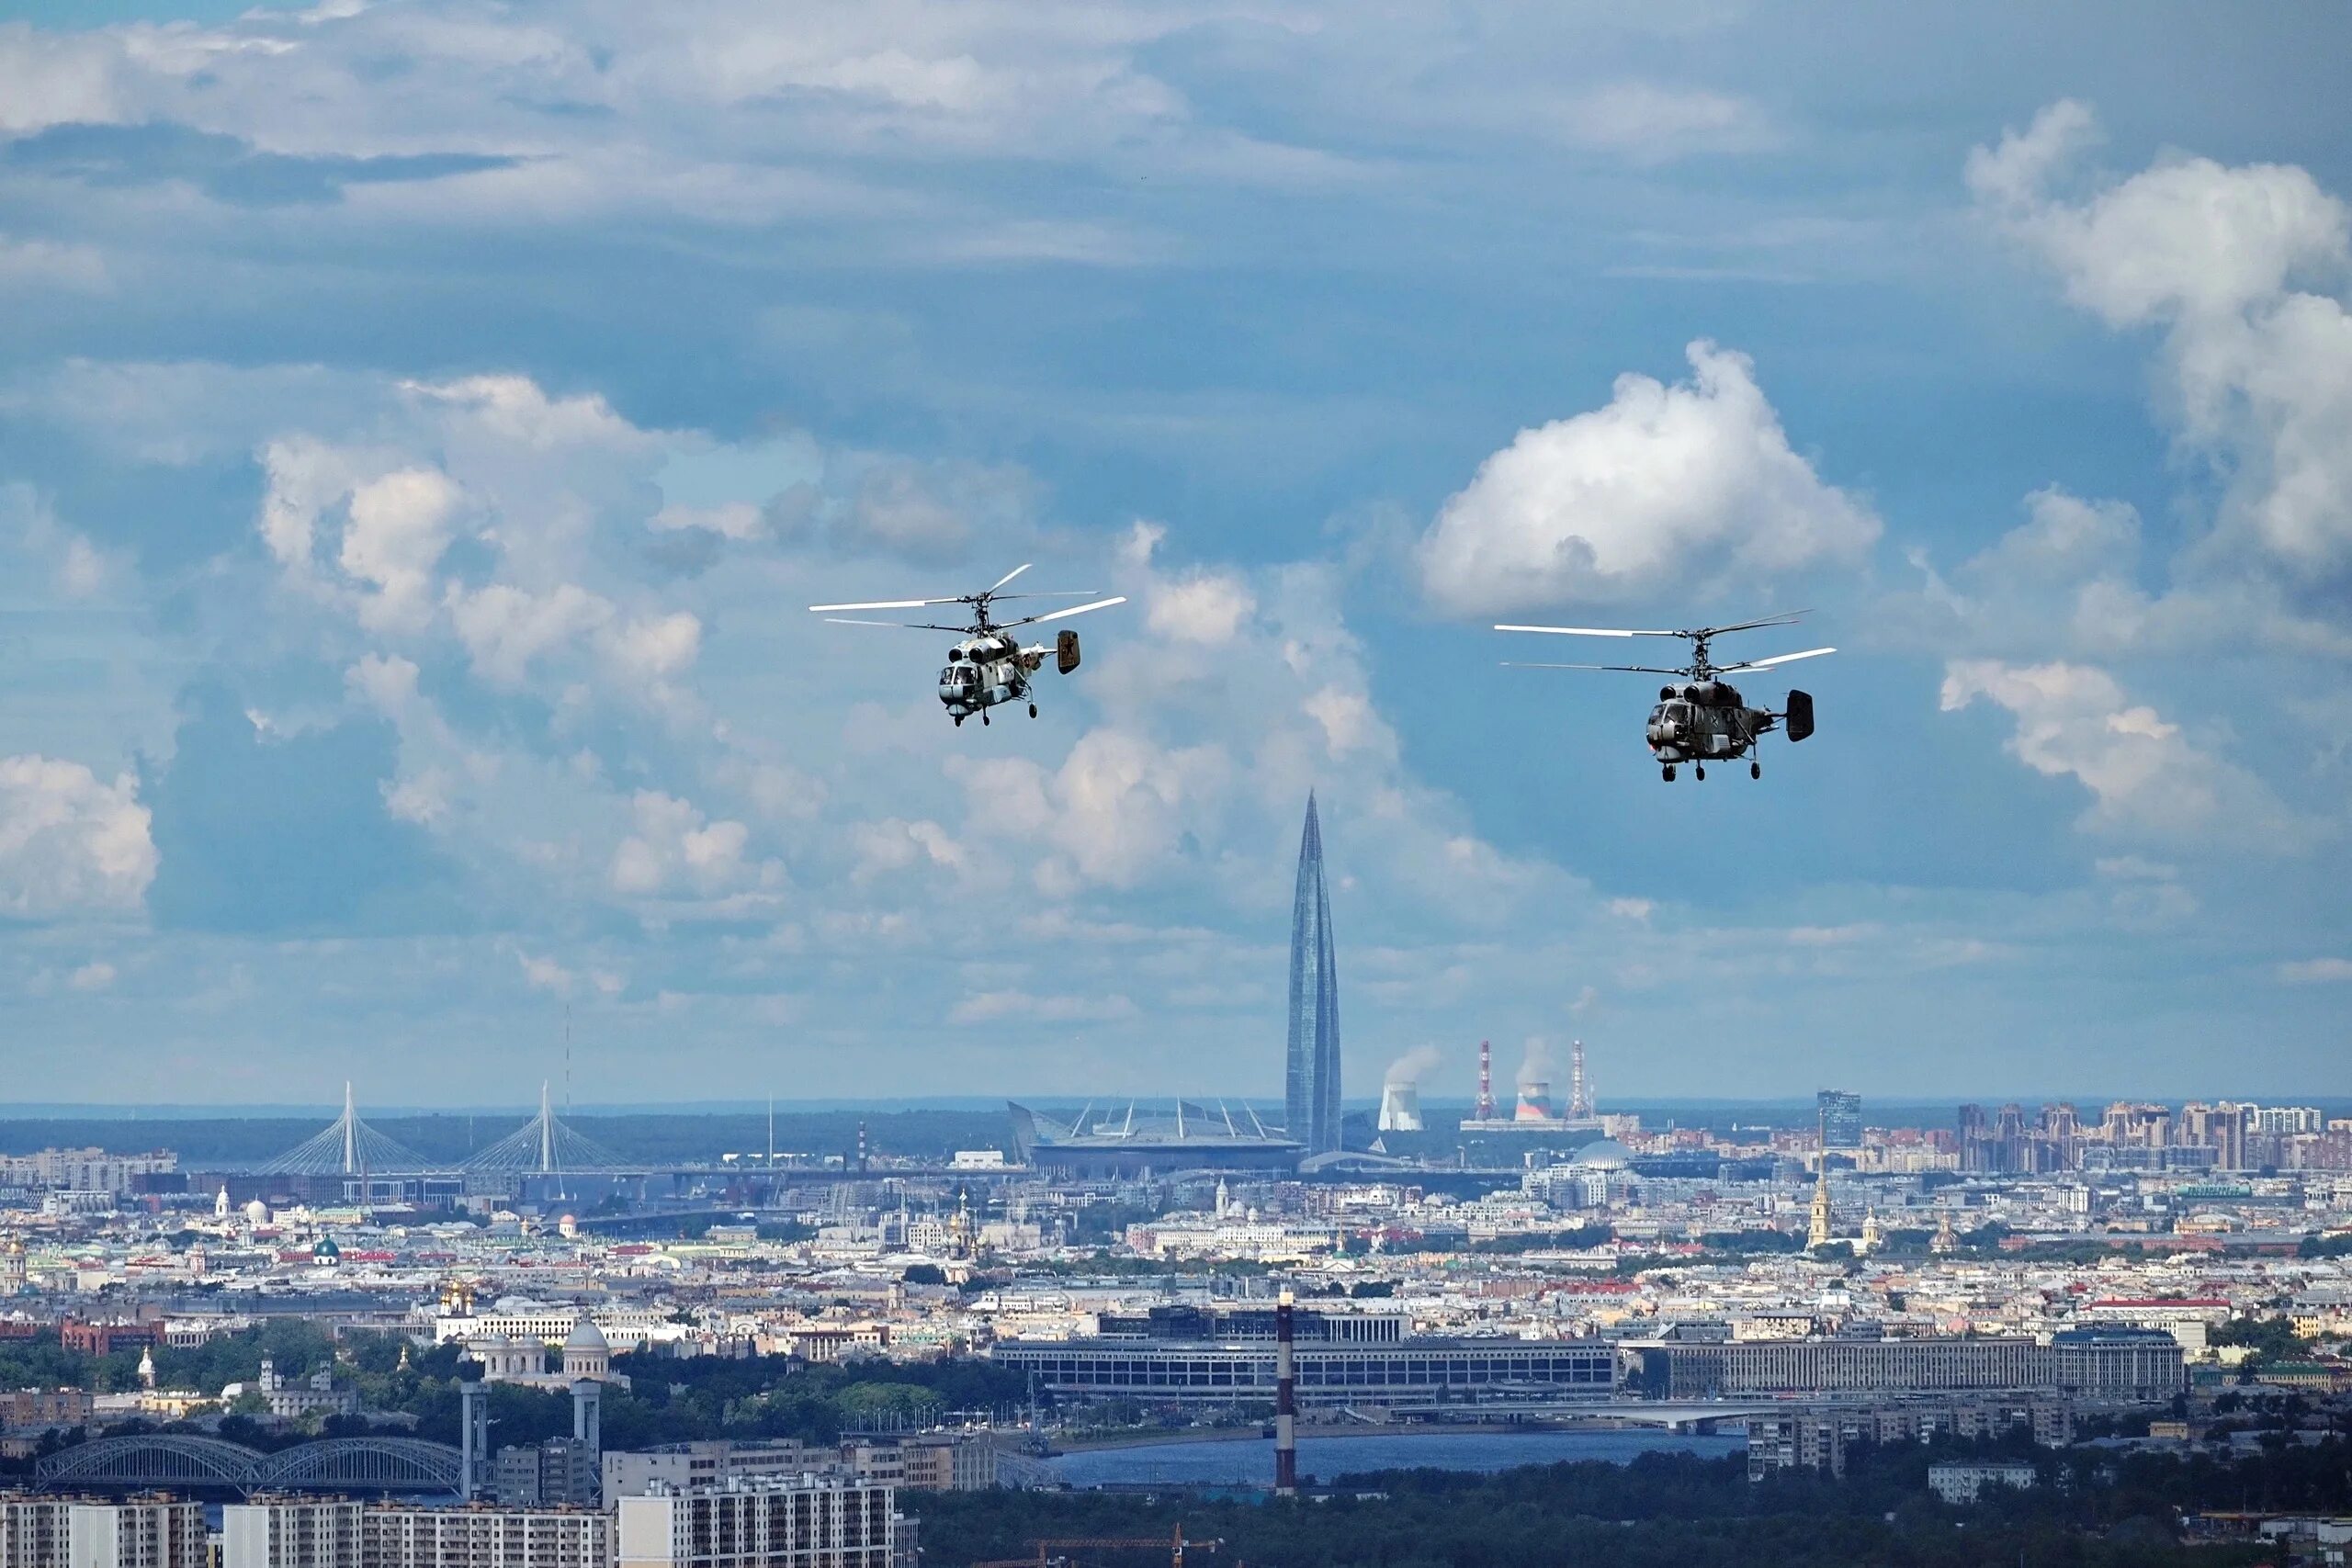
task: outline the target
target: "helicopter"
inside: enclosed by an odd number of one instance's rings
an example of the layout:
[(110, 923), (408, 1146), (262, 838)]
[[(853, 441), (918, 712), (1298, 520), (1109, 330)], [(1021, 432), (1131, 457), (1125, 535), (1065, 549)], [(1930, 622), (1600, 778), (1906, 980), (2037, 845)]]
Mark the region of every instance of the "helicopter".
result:
[(1616, 637), (1674, 637), (1692, 643), (1691, 663), (1679, 668), (1570, 664), (1506, 663), (1506, 667), (1643, 672), (1681, 677), (1688, 684), (1662, 686), (1646, 728), (1646, 741), (1666, 783), (1675, 781), (1679, 762), (1692, 761), (1698, 780), (1705, 780), (1705, 761), (1748, 760), (1751, 778), (1761, 778), (1757, 742), (1783, 722), (1792, 742), (1803, 741), (1815, 731), (1812, 695), (1792, 689), (1783, 711), (1749, 708), (1738, 691), (1719, 677), (1734, 671), (1766, 669), (1837, 651), (1827, 647), (1719, 666), (1711, 661), (1711, 639), (1725, 633), (1797, 623), (1804, 611), (1731, 625), (1669, 631), (1535, 626), (1497, 625), (1498, 631)]
[(909, 610), (946, 604), (969, 606), (973, 620), (965, 626), (854, 620), (827, 615), (835, 624), (897, 626), (964, 634), (966, 639), (953, 648), (939, 680), (938, 695), (957, 727), (977, 712), (985, 727), (989, 721), (988, 708), (1026, 700), (1031, 718), (1039, 716), (1032, 681), (1050, 651), (1060, 672), (1066, 675), (1079, 669), (1081, 649), (1076, 630), (1062, 628), (1052, 646), (1022, 647), (1012, 633), (1019, 627), (1049, 622), (1126, 603), (1121, 595), (1001, 623), (992, 616), (992, 607), (1001, 600), (1084, 596), (1091, 592), (1005, 594), (1001, 590), (1031, 568), (1024, 562), (979, 594), (811, 605), (811, 613), (861, 610)]

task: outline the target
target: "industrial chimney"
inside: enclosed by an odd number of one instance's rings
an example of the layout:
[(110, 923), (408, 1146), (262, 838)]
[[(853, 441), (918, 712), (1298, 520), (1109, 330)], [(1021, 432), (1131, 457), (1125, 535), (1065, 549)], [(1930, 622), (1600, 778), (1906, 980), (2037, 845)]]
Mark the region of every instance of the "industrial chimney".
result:
[(1277, 1496), (1287, 1497), (1296, 1495), (1295, 1404), (1294, 1297), (1286, 1289), (1279, 1294), (1275, 1310), (1276, 1329), (1274, 1492)]

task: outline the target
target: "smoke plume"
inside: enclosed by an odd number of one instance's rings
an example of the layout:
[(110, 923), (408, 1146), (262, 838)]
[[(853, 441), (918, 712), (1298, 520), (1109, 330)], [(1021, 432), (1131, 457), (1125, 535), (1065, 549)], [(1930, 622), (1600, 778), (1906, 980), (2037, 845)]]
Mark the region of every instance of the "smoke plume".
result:
[(1384, 1086), (1415, 1084), (1438, 1066), (1442, 1056), (1434, 1045), (1424, 1044), (1398, 1058), (1388, 1066), (1384, 1077)]
[(1523, 1088), (1535, 1083), (1549, 1083), (1554, 1076), (1552, 1056), (1548, 1043), (1542, 1036), (1532, 1036), (1527, 1040), (1524, 1055), (1516, 1077), (1517, 1087)]

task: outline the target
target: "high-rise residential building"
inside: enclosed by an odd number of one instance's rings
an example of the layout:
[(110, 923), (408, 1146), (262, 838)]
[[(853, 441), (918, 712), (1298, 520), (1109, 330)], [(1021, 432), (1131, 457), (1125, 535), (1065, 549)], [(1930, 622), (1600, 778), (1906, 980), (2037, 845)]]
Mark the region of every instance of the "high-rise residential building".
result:
[(538, 1444), (503, 1447), (498, 1450), (492, 1470), (497, 1502), (507, 1506), (592, 1506), (600, 1500), (600, 1455), (579, 1438), (556, 1438)]
[(837, 1477), (750, 1478), (718, 1486), (675, 1490), (657, 1482), (648, 1495), (619, 1497), (616, 1502), (615, 1568), (892, 1568), (895, 1526), (891, 1487)]
[(1861, 1147), (1863, 1128), (1860, 1095), (1857, 1092), (1826, 1089), (1818, 1091), (1817, 1100), (1823, 1148), (1850, 1149)]
[(349, 1568), (360, 1560), (365, 1504), (348, 1499), (264, 1495), (223, 1506), (221, 1568)]
[(0, 1492), (0, 1563), (8, 1568), (47, 1568), (51, 1564), (66, 1562), (70, 1553), (70, 1520), (73, 1499), (60, 1495)]
[(576, 1507), (422, 1507), (390, 1502), (263, 1495), (224, 1507), (220, 1568), (609, 1568), (616, 1529), (609, 1512)]
[(209, 1537), (202, 1504), (156, 1494), (117, 1501), (74, 1500), (68, 1507), (68, 1562), (72, 1568), (205, 1568), (209, 1553)]
[(1340, 1145), (1340, 1059), (1335, 955), (1316, 797), (1309, 793), (1296, 876), (1289, 977), (1286, 1075), (1287, 1134), (1311, 1155), (1337, 1150)]

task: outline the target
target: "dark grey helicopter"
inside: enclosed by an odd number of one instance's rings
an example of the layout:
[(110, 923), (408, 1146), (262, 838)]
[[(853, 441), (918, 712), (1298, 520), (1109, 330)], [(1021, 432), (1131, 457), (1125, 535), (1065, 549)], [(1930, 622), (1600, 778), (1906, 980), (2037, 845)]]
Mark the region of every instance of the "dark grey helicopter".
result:
[(1084, 597), (1091, 592), (1005, 594), (1001, 590), (1031, 567), (1024, 562), (979, 594), (811, 605), (813, 613), (850, 610), (914, 610), (940, 604), (965, 604), (974, 618), (967, 624), (876, 622), (827, 616), (836, 624), (898, 626), (963, 634), (965, 639), (953, 647), (939, 678), (938, 695), (957, 727), (976, 712), (988, 726), (989, 707), (1025, 701), (1031, 718), (1038, 716), (1034, 679), (1050, 652), (1063, 675), (1077, 671), (1080, 659), (1080, 640), (1074, 629), (1060, 630), (1054, 645), (1022, 646), (1014, 633), (1021, 627), (1051, 622), (1126, 603), (1125, 596), (1101, 598), (1090, 603), (1000, 623), (993, 618), (993, 606), (1004, 600), (1041, 597)]
[(1692, 643), (1692, 661), (1685, 667), (1507, 663), (1506, 667), (1646, 672), (1679, 677), (1684, 683), (1662, 687), (1646, 728), (1647, 744), (1667, 782), (1676, 779), (1678, 762), (1691, 761), (1699, 779), (1704, 781), (1706, 761), (1748, 760), (1751, 778), (1760, 778), (1760, 761), (1754, 754), (1758, 740), (1784, 722), (1791, 741), (1802, 741), (1815, 731), (1813, 698), (1805, 691), (1791, 690), (1783, 711), (1747, 707), (1740, 693), (1720, 677), (1733, 671), (1765, 669), (1836, 651), (1835, 648), (1823, 648), (1720, 666), (1711, 662), (1711, 639), (1724, 633), (1796, 623), (1803, 612), (1726, 626), (1668, 631), (1533, 626), (1497, 625), (1498, 631), (1616, 637), (1674, 637)]

